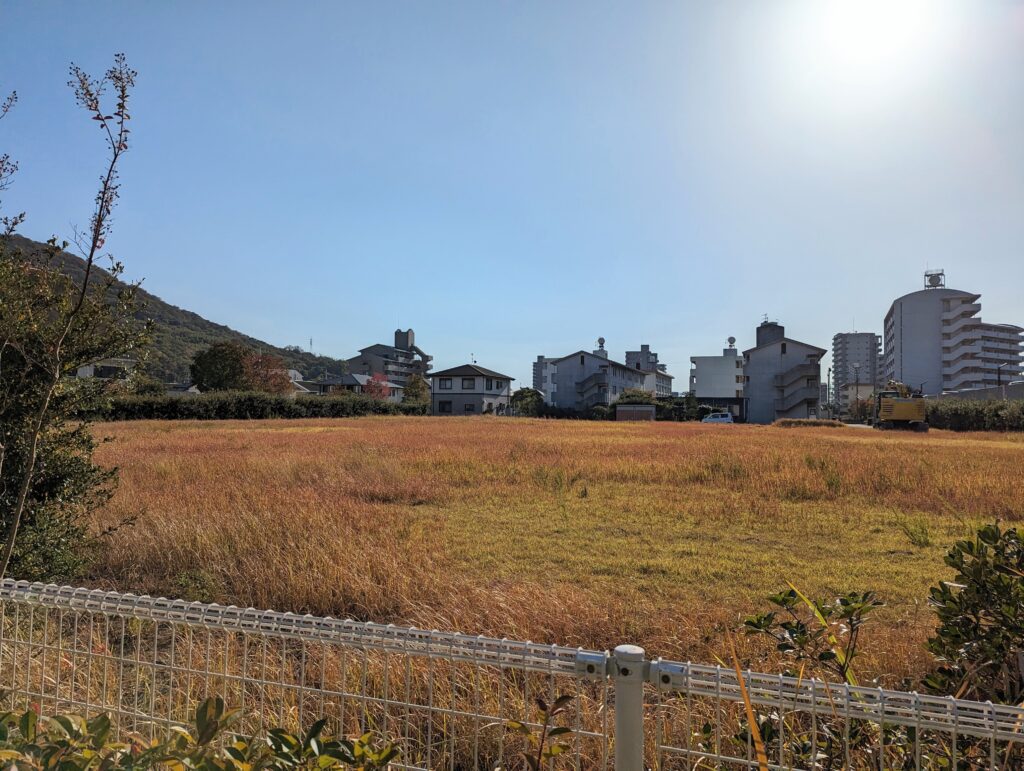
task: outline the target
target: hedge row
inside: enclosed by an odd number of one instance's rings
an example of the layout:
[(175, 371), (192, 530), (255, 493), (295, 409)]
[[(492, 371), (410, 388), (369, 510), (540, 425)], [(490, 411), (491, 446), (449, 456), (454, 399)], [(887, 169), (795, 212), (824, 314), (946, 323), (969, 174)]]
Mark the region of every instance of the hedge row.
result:
[(931, 427), (958, 431), (1024, 431), (1024, 400), (986, 400), (943, 399), (939, 400), (928, 400), (927, 419)]
[(297, 418), (330, 418), (372, 415), (422, 415), (428, 412), (427, 404), (397, 404), (356, 394), (333, 396), (302, 396), (292, 397), (256, 392), (217, 392), (196, 395), (176, 396), (127, 396), (115, 398), (96, 418), (114, 421), (149, 419), (178, 420), (207, 420)]

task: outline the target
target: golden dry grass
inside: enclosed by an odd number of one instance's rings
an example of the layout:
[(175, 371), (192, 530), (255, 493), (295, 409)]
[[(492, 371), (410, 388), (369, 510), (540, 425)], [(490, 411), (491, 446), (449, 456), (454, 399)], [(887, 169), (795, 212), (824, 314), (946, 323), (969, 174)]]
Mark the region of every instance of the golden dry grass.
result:
[[(923, 435), (848, 429), (517, 420), (387, 417), (337, 420), (233, 422), (143, 422), (101, 425), (97, 431), (115, 439), (101, 448), (100, 461), (122, 467), (121, 489), (96, 523), (103, 527), (138, 512), (138, 525), (119, 531), (94, 570), (93, 584), (136, 591), (602, 648), (626, 641), (645, 645), (652, 654), (708, 661), (725, 653), (725, 630), (764, 605), (762, 598), (790, 581), (819, 596), (854, 589), (875, 589), (889, 604), (869, 640), (861, 671), (891, 682), (921, 673), (931, 616), (925, 604), (928, 586), (947, 574), (941, 559), (948, 545), (983, 521), (1018, 519), (1022, 513), (1023, 436), (937, 433)], [(773, 666), (762, 649), (746, 644), (747, 664)]]

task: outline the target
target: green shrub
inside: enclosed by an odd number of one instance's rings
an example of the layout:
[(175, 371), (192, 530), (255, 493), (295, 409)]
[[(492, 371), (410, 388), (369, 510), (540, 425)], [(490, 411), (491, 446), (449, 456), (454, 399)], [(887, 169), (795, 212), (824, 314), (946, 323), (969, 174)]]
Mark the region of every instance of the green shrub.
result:
[(88, 720), (72, 715), (41, 717), (33, 711), (0, 715), (0, 762), (4, 768), (55, 769), (62, 771), (85, 771), (93, 769), (131, 769), (138, 771), (160, 768), (191, 769), (195, 771), (228, 771), (232, 769), (315, 769), (319, 771), (344, 768), (373, 769), (386, 768), (400, 754), (395, 744), (379, 741), (370, 732), (355, 740), (322, 737), (325, 721), (317, 721), (304, 736), (296, 736), (276, 727), (256, 736), (228, 736), (228, 731), (241, 717), (239, 711), (226, 711), (220, 697), (208, 699), (197, 707), (192, 727), (175, 731), (171, 739), (148, 742), (135, 735), (128, 741), (115, 741), (110, 716), (102, 714)]
[(256, 392), (212, 392), (204, 394), (184, 396), (124, 396), (113, 399), (96, 417), (114, 421), (150, 419), (175, 420), (223, 420), (355, 417), (369, 415), (425, 415), (429, 410), (429, 406), (421, 403), (399, 404), (355, 394), (328, 396), (301, 395), (296, 397)]
[(1016, 529), (1001, 531), (997, 524), (980, 528), (974, 539), (957, 541), (946, 556), (945, 563), (956, 571), (954, 581), (941, 583), (930, 591), (930, 602), (940, 620), (935, 636), (929, 640), (928, 647), (940, 664), (939, 669), (925, 680), (933, 691), (984, 701), (1018, 704), (1024, 699), (1024, 544)]
[(1024, 400), (979, 400), (957, 399), (928, 400), (927, 411), (927, 420), (932, 427), (957, 431), (1024, 431)]

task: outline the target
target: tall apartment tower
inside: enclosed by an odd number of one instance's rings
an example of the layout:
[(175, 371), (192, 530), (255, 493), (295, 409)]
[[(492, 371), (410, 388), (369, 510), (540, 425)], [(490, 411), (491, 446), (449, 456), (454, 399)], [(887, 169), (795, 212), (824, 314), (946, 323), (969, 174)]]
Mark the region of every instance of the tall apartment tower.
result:
[(832, 347), (834, 397), (841, 413), (848, 412), (852, 401), (857, 398), (866, 398), (879, 386), (884, 384), (881, 349), (882, 337), (872, 332), (837, 333), (833, 338)]
[(980, 294), (946, 288), (944, 271), (930, 271), (925, 274), (925, 288), (896, 299), (885, 316), (884, 329), (884, 378), (901, 381), (928, 394), (998, 385), (1020, 377), (1024, 366), (1024, 328), (1015, 325), (984, 323), (981, 318)]

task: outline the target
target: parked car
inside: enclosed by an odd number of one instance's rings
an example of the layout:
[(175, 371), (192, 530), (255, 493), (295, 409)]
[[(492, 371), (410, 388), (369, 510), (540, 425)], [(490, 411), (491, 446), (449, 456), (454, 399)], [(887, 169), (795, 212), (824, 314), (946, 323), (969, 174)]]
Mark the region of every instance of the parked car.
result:
[(703, 418), (701, 422), (704, 423), (734, 423), (733, 417), (731, 413), (726, 412), (724, 413), (712, 413)]

